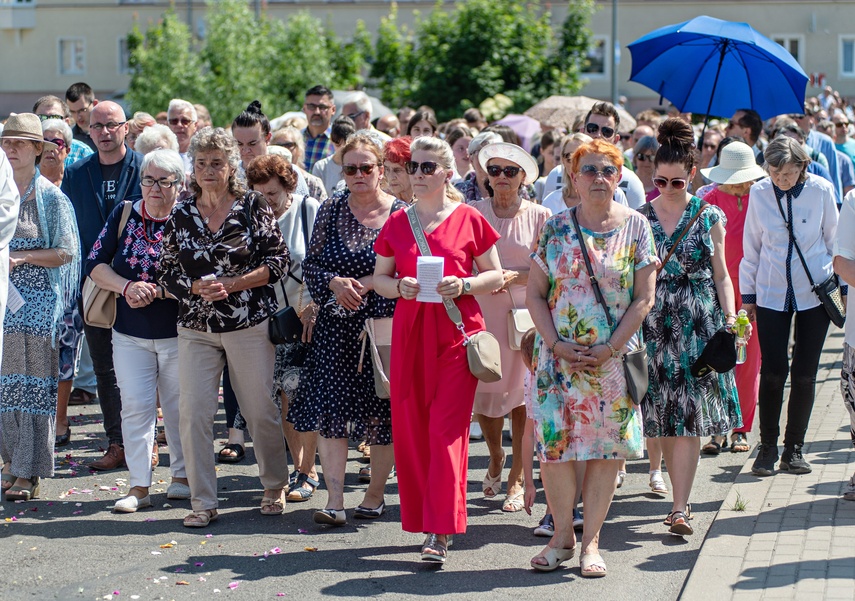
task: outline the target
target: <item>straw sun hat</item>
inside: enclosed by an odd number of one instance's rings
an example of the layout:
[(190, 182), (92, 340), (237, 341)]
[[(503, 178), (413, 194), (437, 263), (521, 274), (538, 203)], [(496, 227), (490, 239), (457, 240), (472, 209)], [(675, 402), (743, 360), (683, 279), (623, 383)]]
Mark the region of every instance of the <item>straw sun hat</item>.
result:
[(30, 113), (21, 113), (9, 117), (0, 135), (1, 139), (18, 139), (41, 143), (44, 145), (44, 150), (54, 150), (57, 148), (56, 144), (44, 140), (40, 119), (37, 115)]
[(767, 173), (757, 164), (752, 148), (743, 142), (732, 142), (722, 149), (718, 166), (710, 168), (701, 169), (701, 173), (708, 179), (719, 184), (738, 184), (756, 180), (766, 177)]

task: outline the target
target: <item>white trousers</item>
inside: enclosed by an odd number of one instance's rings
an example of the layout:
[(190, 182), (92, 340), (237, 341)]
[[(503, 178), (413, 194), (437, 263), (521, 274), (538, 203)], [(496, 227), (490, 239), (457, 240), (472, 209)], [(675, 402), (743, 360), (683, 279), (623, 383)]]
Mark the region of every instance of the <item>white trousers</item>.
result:
[(159, 395), (170, 459), (171, 477), (186, 478), (185, 462), (180, 438), (179, 415), (178, 338), (146, 339), (128, 336), (114, 330), (112, 339), (114, 367), (122, 399), (122, 429), (126, 462), (130, 473), (129, 482), (130, 486), (150, 487), (152, 482), (151, 455), (154, 442), (157, 415), (156, 407)]

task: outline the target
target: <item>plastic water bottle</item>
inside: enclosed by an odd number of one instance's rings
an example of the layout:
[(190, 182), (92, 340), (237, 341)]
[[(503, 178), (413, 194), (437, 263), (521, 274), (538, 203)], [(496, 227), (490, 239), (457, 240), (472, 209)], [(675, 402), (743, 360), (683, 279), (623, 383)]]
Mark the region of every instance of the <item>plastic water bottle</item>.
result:
[(737, 318), (735, 322), (735, 330), (737, 337), (736, 343), (737, 351), (737, 356), (736, 363), (741, 364), (745, 363), (747, 356), (747, 341), (745, 337), (747, 329), (750, 323), (746, 310), (740, 310), (737, 315)]

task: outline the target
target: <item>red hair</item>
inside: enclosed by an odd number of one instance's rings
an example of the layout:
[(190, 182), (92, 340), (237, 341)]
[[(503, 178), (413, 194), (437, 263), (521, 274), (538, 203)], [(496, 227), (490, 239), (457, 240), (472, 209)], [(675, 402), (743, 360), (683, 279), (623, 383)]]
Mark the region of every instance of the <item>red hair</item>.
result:
[(384, 149), (384, 160), (389, 162), (403, 165), (405, 163), (411, 160), (411, 152), (410, 148), (412, 141), (411, 136), (402, 136), (404, 137), (395, 138), (387, 142)]
[(571, 169), (574, 173), (578, 172), (580, 163), (584, 157), (590, 154), (600, 154), (606, 156), (614, 166), (620, 170), (623, 166), (623, 156), (620, 150), (613, 144), (603, 139), (595, 139), (582, 145), (574, 152), (571, 161)]

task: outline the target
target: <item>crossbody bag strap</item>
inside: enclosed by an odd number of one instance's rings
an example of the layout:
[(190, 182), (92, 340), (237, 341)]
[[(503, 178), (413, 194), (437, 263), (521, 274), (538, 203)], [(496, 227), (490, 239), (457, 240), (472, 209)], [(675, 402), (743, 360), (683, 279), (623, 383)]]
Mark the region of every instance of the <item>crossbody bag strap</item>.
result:
[(815, 284), (799, 246), (795, 236), (792, 223), (792, 219), (788, 220), (785, 215), (783, 209), (780, 198), (779, 199), (776, 194), (776, 199), (779, 210), (786, 225), (790, 239), (794, 246), (805, 271), (812, 289), (815, 289)]
[(679, 244), (688, 233), (705, 209), (711, 205), (703, 201), (697, 213), (692, 218), (682, 231), (680, 235), (672, 246), (658, 269), (657, 267), (657, 274), (663, 270), (669, 260), (676, 250)]
[(588, 254), (586, 244), (582, 235), (581, 229), (578, 223), (576, 215), (576, 207), (571, 208), (571, 216), (582, 253), (589, 279), (593, 289), (596, 298), (604, 310), (607, 320), (609, 326), (614, 328), (615, 326), (613, 319), (605, 301), (599, 286), (598, 281), (594, 274), (593, 269)]
[[(424, 256), (432, 256), (421, 224), (416, 213), (415, 205), (411, 205), (405, 209), (409, 222), (420, 252)], [(469, 340), (465, 332), (461, 314), (458, 308), (452, 299), (443, 298), (443, 304), (451, 320), (455, 325), (459, 331), (463, 333), (465, 339)]]

